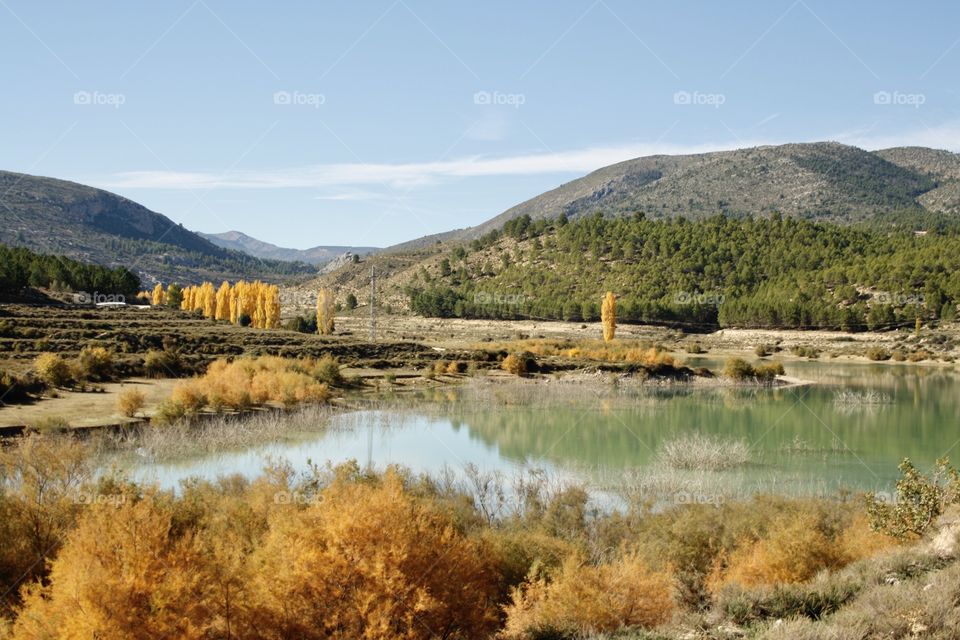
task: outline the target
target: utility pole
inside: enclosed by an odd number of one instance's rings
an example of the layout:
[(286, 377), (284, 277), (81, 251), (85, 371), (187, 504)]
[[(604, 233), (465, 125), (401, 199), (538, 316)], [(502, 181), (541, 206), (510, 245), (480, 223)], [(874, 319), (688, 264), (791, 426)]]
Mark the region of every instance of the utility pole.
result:
[(376, 341), (376, 317), (375, 294), (375, 271), (373, 266), (371, 266), (370, 285), (370, 331), (371, 341)]

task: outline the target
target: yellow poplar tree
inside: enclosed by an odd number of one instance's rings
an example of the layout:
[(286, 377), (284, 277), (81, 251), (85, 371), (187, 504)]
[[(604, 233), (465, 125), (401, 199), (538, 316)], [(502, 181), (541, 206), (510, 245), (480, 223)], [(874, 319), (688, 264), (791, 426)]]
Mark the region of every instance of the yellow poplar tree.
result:
[(231, 307), (230, 303), (231, 297), (231, 286), (228, 281), (224, 281), (218, 290), (216, 296), (216, 309), (215, 320), (230, 320)]
[(243, 285), (240, 298), (239, 314), (249, 316), (252, 321), (256, 305), (256, 286), (257, 282), (249, 283), (245, 281), (241, 281)]
[(234, 285), (230, 292), (229, 306), (229, 321), (233, 324), (238, 324), (239, 314), (239, 308), (240, 282), (239, 282)]
[(266, 328), (272, 329), (280, 327), (280, 317), (281, 313), (280, 294), (279, 286), (273, 284), (269, 289), (266, 318)]
[(266, 286), (262, 283), (258, 282), (256, 288), (256, 304), (253, 316), (253, 326), (257, 328), (266, 328)]
[(334, 297), (332, 291), (327, 288), (323, 288), (318, 292), (317, 305), (317, 325), (319, 334), (328, 335), (333, 333), (335, 328), (334, 323)]
[(202, 289), (202, 305), (203, 313), (206, 318), (214, 318), (216, 314), (216, 291), (213, 284), (209, 282), (204, 282)]
[(164, 290), (162, 284), (157, 283), (153, 289), (151, 297), (151, 303), (155, 306), (159, 306), (163, 304), (164, 298)]
[(203, 285), (199, 285), (201, 286), (194, 287), (193, 300), (192, 299), (193, 305), (192, 311), (203, 311), (204, 307), (204, 296)]
[(601, 319), (603, 327), (603, 337), (605, 342), (609, 342), (613, 340), (615, 336), (616, 326), (616, 299), (614, 294), (608, 291), (603, 298), (601, 309)]

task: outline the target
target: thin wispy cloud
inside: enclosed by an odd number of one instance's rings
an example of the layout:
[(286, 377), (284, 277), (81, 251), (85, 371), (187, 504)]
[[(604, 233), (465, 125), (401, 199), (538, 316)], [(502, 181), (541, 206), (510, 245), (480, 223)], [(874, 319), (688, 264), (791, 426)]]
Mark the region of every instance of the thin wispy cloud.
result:
[(708, 144), (691, 146), (660, 144), (642, 144), (588, 148), (575, 150), (496, 157), (473, 156), (435, 162), (405, 163), (342, 163), (262, 170), (235, 170), (224, 172), (141, 171), (120, 173), (103, 182), (110, 188), (138, 189), (291, 188), (325, 188), (350, 185), (388, 185), (399, 189), (432, 184), (447, 178), (583, 173), (611, 164), (645, 155), (698, 153), (735, 148), (744, 144), (733, 142), (725, 144)]
[[(250, 169), (221, 172), (141, 171), (120, 173), (98, 183), (111, 189), (155, 189), (168, 190), (313, 188), (329, 190), (357, 186), (412, 190), (452, 179), (496, 176), (579, 175), (619, 162), (643, 156), (666, 154), (694, 154), (781, 143), (781, 140), (738, 139), (730, 142), (689, 145), (662, 143), (644, 143), (610, 146), (599, 146), (555, 152), (522, 154), (496, 157), (472, 156), (433, 162), (393, 163), (337, 163), (275, 169)], [(874, 135), (868, 130), (843, 132), (819, 139), (834, 140), (870, 149), (898, 146), (927, 146), (955, 151), (960, 150), (960, 122), (953, 122), (931, 127), (924, 127), (892, 135)], [(383, 195), (372, 191), (359, 189), (338, 191), (316, 196), (318, 200), (348, 201), (353, 200), (374, 200)]]
[(857, 131), (846, 132), (835, 137), (837, 141), (858, 146), (872, 150), (904, 146), (917, 146), (928, 147), (956, 152), (960, 152), (960, 120), (927, 127), (925, 126), (898, 134), (878, 134), (869, 129)]
[(345, 192), (325, 194), (314, 196), (314, 200), (329, 201), (366, 201), (384, 199), (384, 194), (368, 191), (352, 191), (350, 192)]

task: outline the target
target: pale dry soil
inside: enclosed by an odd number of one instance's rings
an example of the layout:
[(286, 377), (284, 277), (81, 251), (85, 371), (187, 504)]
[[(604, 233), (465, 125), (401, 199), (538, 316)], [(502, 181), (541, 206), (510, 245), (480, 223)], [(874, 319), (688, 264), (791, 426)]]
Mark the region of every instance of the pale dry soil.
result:
[[(705, 334), (687, 334), (675, 329), (643, 325), (619, 325), (616, 334), (617, 339), (651, 341), (682, 359), (694, 355), (687, 352), (688, 345), (698, 344), (703, 350), (702, 356), (713, 358), (742, 357), (754, 360), (756, 346), (773, 344), (780, 349), (771, 358), (785, 361), (806, 359), (790, 353), (791, 347), (810, 347), (820, 352), (819, 359), (825, 361), (873, 362), (865, 355), (869, 349), (877, 347), (892, 351), (896, 349), (929, 351), (934, 359), (923, 360), (923, 364), (950, 364), (951, 359), (960, 359), (960, 324), (954, 323), (933, 329), (924, 327), (918, 337), (913, 331), (887, 332), (860, 332), (741, 329), (725, 329)], [(526, 339), (595, 340), (602, 338), (601, 324), (595, 323), (525, 320), (486, 320), (446, 319), (394, 315), (377, 317), (377, 338), (385, 340), (413, 340), (430, 346), (439, 351), (482, 347), (486, 344)], [(370, 320), (358, 307), (356, 315), (336, 317), (337, 331), (347, 331), (357, 338), (370, 336)], [(886, 364), (902, 364), (887, 359)], [(945, 337), (948, 341), (945, 347), (941, 342)]]
[(145, 395), (147, 404), (146, 413), (148, 414), (161, 402), (169, 397), (174, 386), (178, 381), (174, 379), (157, 379), (133, 378), (122, 382), (99, 384), (103, 392), (82, 392), (57, 389), (55, 394), (48, 394), (32, 404), (4, 406), (0, 407), (0, 428), (16, 426), (33, 425), (57, 418), (63, 418), (71, 427), (78, 428), (122, 424), (137, 420), (122, 416), (117, 409), (117, 400), (121, 392), (130, 388), (140, 389)]

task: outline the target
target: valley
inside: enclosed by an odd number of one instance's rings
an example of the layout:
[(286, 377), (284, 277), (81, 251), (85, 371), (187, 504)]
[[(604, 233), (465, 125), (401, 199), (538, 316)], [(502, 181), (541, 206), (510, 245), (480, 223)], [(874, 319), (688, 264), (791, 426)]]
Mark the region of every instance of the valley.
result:
[[(241, 234), (214, 242), (181, 228), (170, 241), (158, 229), (170, 220), (111, 195), (48, 179), (24, 180), (0, 274), (0, 510), (8, 537), (34, 546), (41, 535), (28, 527), (39, 517), (60, 534), (44, 547), (0, 549), (0, 579), (10, 583), (11, 638), (47, 637), (51, 616), (86, 620), (62, 585), (78, 554), (104, 557), (85, 540), (122, 540), (127, 522), (190, 528), (206, 565), (161, 537), (135, 540), (211, 579), (237, 581), (242, 612), (226, 613), (218, 594), (197, 587), (189, 597), (221, 613), (195, 616), (208, 629), (261, 625), (306, 638), (302, 615), (288, 620), (273, 598), (294, 599), (320, 570), (267, 582), (261, 567), (275, 560), (290, 531), (323, 538), (302, 548), (315, 551), (339, 536), (334, 523), (351, 527), (339, 543), (351, 553), (370, 554), (400, 575), (382, 598), (403, 594), (411, 570), (386, 551), (391, 544), (475, 587), (444, 596), (431, 621), (450, 619), (462, 638), (537, 638), (542, 625), (562, 625), (562, 638), (582, 638), (581, 630), (607, 630), (616, 638), (691, 637), (780, 637), (782, 619), (816, 634), (832, 622), (863, 615), (870, 598), (904, 598), (930, 626), (944, 612), (924, 597), (902, 593), (899, 580), (924, 580), (949, 597), (956, 568), (958, 474), (943, 457), (953, 452), (960, 350), (958, 237), (952, 201), (956, 157), (921, 148), (872, 152), (818, 143), (683, 157), (642, 158), (602, 170), (508, 211), (480, 227), (378, 250), (345, 245), (295, 253)], [(72, 219), (63, 238), (25, 231), (41, 212)], [(186, 605), (171, 595), (171, 622), (143, 612), (152, 628), (180, 629)], [(641, 615), (608, 599), (632, 600), (641, 591), (651, 608)], [(444, 566), (445, 556), (465, 549), (477, 564)], [(245, 553), (233, 556), (219, 546), (222, 539), (244, 539)], [(365, 628), (363, 606), (347, 604), (351, 626)], [(302, 607), (344, 606), (345, 599), (321, 596)], [(917, 519), (895, 507), (916, 502), (929, 495)], [(386, 588), (375, 576), (357, 587), (368, 596)], [(82, 571), (75, 579), (87, 595), (100, 588)], [(115, 566), (102, 582), (111, 585), (128, 570)], [(43, 588), (17, 589), (24, 576)], [(746, 173), (764, 176), (743, 189)], [(91, 248), (106, 239), (109, 257)], [(36, 507), (23, 497), (42, 491)]]

